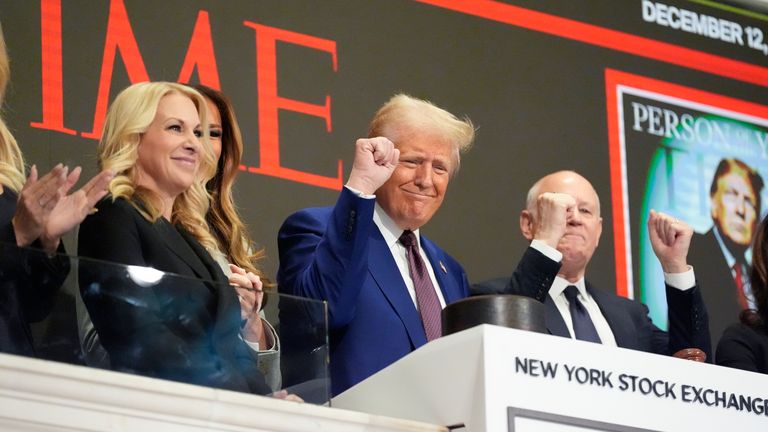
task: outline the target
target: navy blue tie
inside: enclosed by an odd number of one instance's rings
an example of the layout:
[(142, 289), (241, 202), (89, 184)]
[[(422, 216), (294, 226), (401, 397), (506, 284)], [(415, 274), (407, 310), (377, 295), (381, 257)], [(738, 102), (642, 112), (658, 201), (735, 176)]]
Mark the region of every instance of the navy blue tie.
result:
[(564, 294), (569, 303), (569, 308), (572, 320), (574, 333), (576, 339), (590, 342), (601, 343), (601, 341), (594, 325), (587, 311), (584, 306), (578, 298), (578, 287), (571, 285), (564, 290)]

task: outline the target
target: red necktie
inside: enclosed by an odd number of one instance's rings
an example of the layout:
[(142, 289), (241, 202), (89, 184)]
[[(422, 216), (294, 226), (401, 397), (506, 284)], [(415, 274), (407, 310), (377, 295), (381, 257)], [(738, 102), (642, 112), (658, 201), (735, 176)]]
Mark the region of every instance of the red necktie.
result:
[(742, 310), (748, 308), (748, 307), (744, 291), (744, 283), (743, 278), (742, 267), (740, 263), (736, 262), (733, 266), (735, 273), (734, 278), (737, 290), (737, 299), (740, 306)]
[(441, 336), (441, 306), (436, 292), (424, 262), (421, 257), (415, 235), (411, 230), (405, 230), (399, 239), (400, 243), (404, 245), (406, 249), (410, 275), (413, 282), (416, 295), (417, 304), (428, 342)]

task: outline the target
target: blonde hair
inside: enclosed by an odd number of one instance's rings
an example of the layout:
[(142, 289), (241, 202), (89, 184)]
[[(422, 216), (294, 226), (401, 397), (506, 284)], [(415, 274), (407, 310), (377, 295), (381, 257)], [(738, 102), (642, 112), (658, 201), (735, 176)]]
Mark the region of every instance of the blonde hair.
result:
[[(8, 188), (17, 193), (21, 190), (25, 182), (24, 169), (24, 159), (16, 141), (0, 115), (0, 185)], [(0, 25), (0, 109), (4, 101), (5, 91), (10, 78), (10, 72), (9, 59), (7, 54), (5, 42), (2, 31), (2, 27)]]
[(466, 117), (461, 119), (426, 100), (419, 99), (405, 94), (396, 94), (377, 111), (369, 126), (368, 137), (384, 136), (393, 141), (396, 146), (402, 135), (414, 131), (425, 130), (439, 134), (452, 145), (455, 165), (451, 174), (455, 174), (458, 170), (460, 165), (460, 155), (470, 149), (475, 135), (475, 129), (470, 119)]
[(137, 173), (138, 149), (142, 135), (154, 120), (160, 102), (163, 97), (170, 94), (181, 94), (192, 100), (200, 116), (201, 124), (204, 131), (202, 159), (195, 181), (190, 188), (178, 196), (173, 205), (171, 222), (184, 228), (206, 247), (217, 244), (207, 228), (204, 216), (208, 209), (210, 198), (205, 188), (205, 184), (215, 173), (214, 157), (212, 149), (207, 140), (208, 133), (206, 104), (202, 96), (192, 88), (179, 84), (167, 82), (146, 82), (133, 85), (123, 90), (115, 99), (108, 111), (101, 140), (98, 146), (99, 165), (101, 169), (111, 169), (116, 175), (110, 183), (109, 190), (113, 200), (120, 198), (128, 200), (147, 220), (154, 222), (162, 215), (159, 198), (156, 193), (137, 184)]
[(239, 166), (243, 151), (243, 141), (232, 103), (222, 92), (203, 85), (195, 85), (194, 88), (213, 103), (220, 114), (222, 131), (221, 142), (221, 155), (219, 159), (216, 174), (206, 185), (211, 197), (211, 203), (210, 208), (206, 215), (206, 219), (211, 231), (218, 243), (218, 250), (222, 251), (232, 263), (259, 276), (267, 287), (271, 286), (269, 279), (265, 277), (264, 272), (256, 266), (257, 262), (265, 257), (265, 250), (261, 248), (253, 252), (255, 244), (239, 214), (234, 202), (232, 191), (236, 175), (239, 171)]

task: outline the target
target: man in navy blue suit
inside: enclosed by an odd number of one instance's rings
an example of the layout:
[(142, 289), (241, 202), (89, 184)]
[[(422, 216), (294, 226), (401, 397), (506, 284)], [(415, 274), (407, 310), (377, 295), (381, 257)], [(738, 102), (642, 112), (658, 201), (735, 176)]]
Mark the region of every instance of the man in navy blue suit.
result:
[(484, 282), (473, 287), (473, 294), (508, 293), (534, 297), (545, 304), (545, 322), (550, 334), (670, 356), (685, 348), (699, 348), (712, 358), (707, 312), (691, 266), (687, 265), (687, 255), (693, 231), (687, 224), (672, 217), (652, 210), (648, 222), (649, 237), (653, 249), (663, 268), (668, 306), (669, 332), (663, 331), (652, 323), (645, 305), (593, 287), (585, 278), (587, 267), (598, 244), (602, 229), (599, 197), (588, 180), (573, 171), (559, 171), (544, 177), (534, 184), (528, 193), (526, 209), (520, 213), (520, 226), (524, 237), (531, 242), (511, 277)]
[[(469, 120), (462, 120), (428, 102), (403, 95), (396, 95), (377, 112), (370, 125), (368, 138), (357, 140), (352, 172), (335, 205), (331, 207), (305, 209), (290, 216), (281, 227), (278, 237), (280, 260), (277, 282), (281, 293), (328, 301), (330, 336), (330, 366), (333, 395), (340, 393), (440, 335), (440, 310), (447, 304), (468, 296), (469, 286), (466, 275), (460, 264), (420, 233), (420, 228), (429, 221), (442, 204), (450, 180), (459, 168), (460, 153), (469, 147), (474, 137), (474, 128)], [(281, 315), (281, 325), (290, 324), (292, 317)]]

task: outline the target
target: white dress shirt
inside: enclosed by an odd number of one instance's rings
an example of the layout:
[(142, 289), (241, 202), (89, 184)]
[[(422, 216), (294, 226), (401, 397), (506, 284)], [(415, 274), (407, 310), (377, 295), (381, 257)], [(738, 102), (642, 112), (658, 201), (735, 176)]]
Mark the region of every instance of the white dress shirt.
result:
[[(413, 281), (410, 275), (406, 249), (398, 240), (404, 231), (392, 220), (380, 206), (376, 202), (374, 211), (373, 220), (379, 229), (396, 263), (411, 298), (418, 311), (418, 305)], [(435, 276), (434, 270), (421, 245), (419, 229), (413, 231), (416, 238), (420, 255), (425, 265), (442, 308), (445, 308), (446, 303), (439, 285)], [(360, 191), (346, 185), (345, 187), (359, 197), (366, 199), (375, 199), (375, 195), (371, 195), (365, 194)]]
[[(603, 345), (616, 346), (616, 342), (610, 326), (592, 296), (587, 292), (584, 278), (572, 283), (558, 275), (550, 288), (549, 293), (564, 321), (572, 338), (575, 338), (574, 333), (572, 319), (570, 314), (569, 303), (565, 296), (564, 291), (568, 286), (573, 285), (578, 288), (578, 298), (588, 312)], [(664, 273), (665, 282), (674, 288), (685, 291), (694, 287), (695, 279), (693, 268), (689, 265), (687, 271), (682, 273)], [(530, 246), (554, 261), (558, 262), (562, 261), (562, 253), (542, 241), (534, 239)]]
[[(412, 300), (416, 308), (418, 308), (414, 284), (410, 274), (406, 248), (399, 242), (399, 238), (404, 231), (397, 226), (396, 224), (377, 203), (374, 210), (373, 220), (379, 229), (395, 261)], [(445, 308), (445, 300), (435, 276), (434, 270), (421, 245), (419, 229), (413, 231), (416, 238), (420, 255), (428, 271), (429, 276), (441, 305), (441, 308)]]

